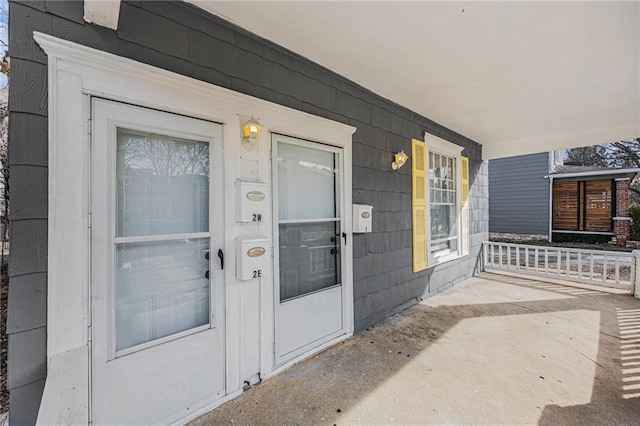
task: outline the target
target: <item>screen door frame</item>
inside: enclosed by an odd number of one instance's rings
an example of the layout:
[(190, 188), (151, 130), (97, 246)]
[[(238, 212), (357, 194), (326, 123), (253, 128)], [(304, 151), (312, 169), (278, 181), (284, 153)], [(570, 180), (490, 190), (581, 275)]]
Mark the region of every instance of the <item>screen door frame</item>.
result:
[[(279, 133), (272, 133), (272, 166), (273, 210), (273, 244), (274, 270), (273, 295), (274, 321), (274, 354), (276, 366), (285, 366), (320, 350), (336, 340), (351, 335), (353, 331), (353, 300), (352, 261), (351, 214), (352, 207), (350, 193), (351, 188), (350, 181), (351, 168), (347, 166), (347, 156), (346, 149), (341, 146), (292, 137)], [(336, 212), (339, 217), (338, 223), (340, 228), (339, 244), (340, 264), (340, 284), (325, 288), (286, 300), (280, 301), (280, 293), (279, 212), (278, 147), (278, 143), (285, 143), (332, 153), (337, 156), (338, 177), (335, 187)], [(336, 289), (340, 288), (341, 300), (341, 317), (342, 325), (340, 329), (317, 340), (313, 340), (298, 348), (284, 353), (281, 348), (281, 331), (278, 326), (281, 318), (281, 305), (293, 303), (299, 300)], [(299, 222), (304, 223), (304, 219)]]

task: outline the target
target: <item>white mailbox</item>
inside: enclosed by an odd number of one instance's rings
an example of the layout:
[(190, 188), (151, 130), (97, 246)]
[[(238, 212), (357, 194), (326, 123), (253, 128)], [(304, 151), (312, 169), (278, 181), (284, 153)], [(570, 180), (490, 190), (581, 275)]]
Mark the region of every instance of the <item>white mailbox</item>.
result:
[(251, 181), (236, 180), (236, 222), (253, 222), (258, 223), (266, 219), (266, 214), (268, 210), (268, 185), (264, 183)]
[(236, 240), (236, 277), (240, 280), (248, 280), (263, 277), (267, 275), (270, 267), (271, 259), (270, 246), (271, 244), (270, 239), (264, 236), (239, 236)]
[(372, 211), (373, 207), (369, 205), (353, 204), (353, 233), (365, 233), (372, 232)]

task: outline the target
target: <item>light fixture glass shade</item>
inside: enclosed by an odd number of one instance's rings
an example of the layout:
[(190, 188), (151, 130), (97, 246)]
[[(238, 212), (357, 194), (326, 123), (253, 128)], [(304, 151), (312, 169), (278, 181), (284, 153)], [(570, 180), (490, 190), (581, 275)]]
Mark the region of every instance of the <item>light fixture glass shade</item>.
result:
[(392, 168), (393, 170), (397, 170), (403, 166), (406, 162), (408, 160), (408, 156), (405, 154), (403, 150), (394, 155), (394, 161), (392, 164)]
[(254, 118), (249, 119), (243, 126), (243, 131), (245, 139), (252, 139), (256, 140), (259, 138), (261, 130), (261, 126), (258, 120)]
[(260, 136), (261, 129), (261, 125), (257, 119), (252, 117), (252, 118), (246, 121), (242, 126), (243, 137), (242, 140), (242, 145), (245, 149), (249, 151), (254, 150), (257, 145), (257, 142)]

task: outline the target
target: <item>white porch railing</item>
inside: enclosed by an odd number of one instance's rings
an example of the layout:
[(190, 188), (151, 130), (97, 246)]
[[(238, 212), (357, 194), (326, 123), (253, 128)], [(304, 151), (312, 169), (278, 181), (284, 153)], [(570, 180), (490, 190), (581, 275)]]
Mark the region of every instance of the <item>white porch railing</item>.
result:
[(616, 288), (631, 291), (632, 269), (632, 253), (624, 252), (591, 250), (516, 244), (495, 242), (483, 242), (484, 270), (500, 270), (564, 280)]

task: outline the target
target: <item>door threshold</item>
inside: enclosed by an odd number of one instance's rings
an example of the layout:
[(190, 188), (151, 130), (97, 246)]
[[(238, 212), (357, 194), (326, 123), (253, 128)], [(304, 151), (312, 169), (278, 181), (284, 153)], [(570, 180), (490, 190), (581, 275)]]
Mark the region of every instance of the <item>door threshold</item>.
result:
[(231, 393), (215, 399), (213, 400), (209, 399), (196, 404), (196, 408), (192, 410), (193, 406), (184, 410), (179, 413), (161, 421), (157, 424), (165, 424), (173, 426), (180, 426), (185, 425), (199, 417), (217, 408), (223, 404), (234, 399), (243, 393), (242, 388)]
[(294, 365), (303, 361), (343, 341), (344, 341), (353, 336), (353, 330), (344, 334), (342, 334), (310, 350), (310, 351), (300, 355), (278, 366), (272, 371), (266, 374), (262, 379), (265, 380), (280, 373)]

